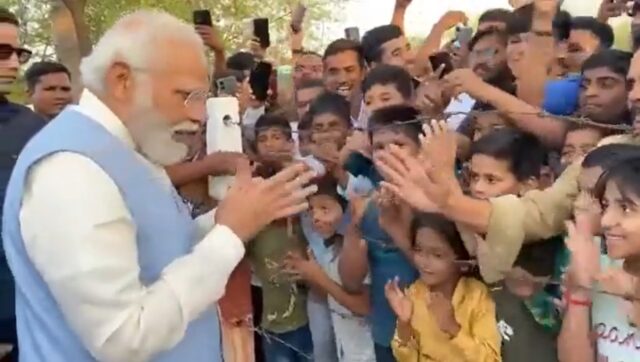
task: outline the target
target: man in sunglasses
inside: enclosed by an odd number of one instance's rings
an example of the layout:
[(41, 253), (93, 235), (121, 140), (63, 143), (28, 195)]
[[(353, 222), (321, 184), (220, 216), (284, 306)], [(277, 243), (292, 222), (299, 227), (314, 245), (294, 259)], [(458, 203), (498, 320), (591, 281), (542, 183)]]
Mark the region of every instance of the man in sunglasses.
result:
[[(18, 155), (29, 139), (45, 125), (44, 120), (27, 108), (8, 101), (7, 97), (13, 87), (18, 74), (18, 68), (29, 60), (31, 52), (20, 45), (19, 40), (19, 23), (16, 17), (5, 8), (0, 7), (0, 202), (4, 203), (6, 188)], [(12, 274), (8, 268), (2, 243), (0, 243), (0, 344), (10, 344), (14, 346), (11, 358), (18, 362), (17, 353), (16, 322), (14, 308), (14, 286)]]

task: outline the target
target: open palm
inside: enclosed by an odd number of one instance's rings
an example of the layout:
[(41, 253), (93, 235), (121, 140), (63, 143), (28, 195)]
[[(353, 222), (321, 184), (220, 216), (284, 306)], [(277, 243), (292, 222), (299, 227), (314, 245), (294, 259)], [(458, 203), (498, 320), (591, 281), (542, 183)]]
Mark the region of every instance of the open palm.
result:
[(411, 319), (412, 314), (413, 310), (413, 306), (411, 301), (399, 287), (398, 282), (398, 277), (393, 280), (388, 281), (385, 287), (385, 295), (390, 306), (396, 315), (399, 320), (404, 323), (408, 323)]

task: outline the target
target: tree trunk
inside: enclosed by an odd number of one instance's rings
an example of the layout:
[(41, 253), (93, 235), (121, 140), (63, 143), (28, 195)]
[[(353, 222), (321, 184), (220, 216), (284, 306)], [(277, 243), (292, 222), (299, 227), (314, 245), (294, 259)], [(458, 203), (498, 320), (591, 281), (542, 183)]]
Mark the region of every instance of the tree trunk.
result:
[(70, 12), (72, 17), (80, 54), (83, 57), (90, 54), (92, 47), (90, 29), (85, 18), (86, 0), (62, 0)]
[(78, 41), (76, 35), (76, 30), (71, 13), (62, 0), (52, 0), (52, 4), (50, 13), (50, 17), (52, 29), (52, 35), (56, 54), (60, 62), (64, 64), (70, 71), (72, 79), (74, 98), (77, 100), (82, 88), (79, 67), (81, 58)]

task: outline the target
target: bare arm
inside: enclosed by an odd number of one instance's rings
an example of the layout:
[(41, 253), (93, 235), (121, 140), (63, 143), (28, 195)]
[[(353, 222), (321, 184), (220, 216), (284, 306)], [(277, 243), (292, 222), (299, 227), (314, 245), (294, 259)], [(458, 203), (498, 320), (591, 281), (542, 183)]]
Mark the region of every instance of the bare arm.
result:
[(398, 26), (404, 33), (404, 27), (406, 11), (412, 0), (396, 0), (396, 2), (393, 13), (392, 17), (391, 24)]
[(178, 187), (203, 178), (209, 176), (220, 176), (233, 175), (235, 172), (236, 163), (239, 159), (245, 157), (241, 154), (230, 153), (224, 152), (209, 154), (204, 159), (191, 162), (185, 162), (166, 167), (165, 169), (174, 186)]
[(357, 225), (352, 223), (349, 227), (339, 259), (338, 267), (339, 273), (344, 289), (351, 293), (358, 293), (362, 292), (365, 280), (369, 267), (366, 242), (361, 239), (361, 235)]
[[(595, 362), (595, 349), (590, 337), (591, 328), (590, 313), (590, 308), (586, 306), (569, 304), (563, 319), (562, 326), (558, 339), (558, 357), (560, 362)], [(580, 293), (573, 293), (572, 298), (583, 300), (589, 300), (589, 294), (584, 292)]]
[(523, 55), (517, 76), (517, 94), (519, 98), (530, 104), (538, 107), (542, 105), (544, 98), (544, 86), (549, 77), (549, 69), (553, 59), (554, 49), (554, 40), (552, 34), (552, 22), (555, 15), (555, 3), (553, 9), (546, 9), (536, 5), (534, 13), (532, 28), (526, 49)]
[(429, 56), (440, 50), (442, 39), (446, 31), (454, 27), (459, 23), (466, 23), (467, 19), (465, 13), (458, 11), (450, 11), (445, 13), (433, 27), (431, 31), (422, 44), (416, 53), (416, 58), (414, 63), (417, 68), (416, 73), (420, 75), (428, 74), (436, 69), (431, 70), (429, 63)]

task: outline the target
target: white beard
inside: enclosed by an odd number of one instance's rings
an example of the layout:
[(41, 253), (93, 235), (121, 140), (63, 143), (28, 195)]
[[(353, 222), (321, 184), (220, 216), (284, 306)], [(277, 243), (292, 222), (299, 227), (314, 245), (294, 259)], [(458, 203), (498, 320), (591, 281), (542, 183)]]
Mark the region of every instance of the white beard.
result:
[(175, 126), (171, 126), (167, 119), (161, 114), (154, 109), (151, 103), (151, 89), (148, 82), (140, 82), (143, 87), (134, 101), (134, 111), (130, 121), (127, 123), (130, 134), (140, 153), (153, 163), (163, 166), (169, 166), (184, 161), (188, 154), (188, 146), (178, 142), (173, 138), (175, 131), (183, 129), (187, 126), (193, 128), (192, 122), (186, 121)]

